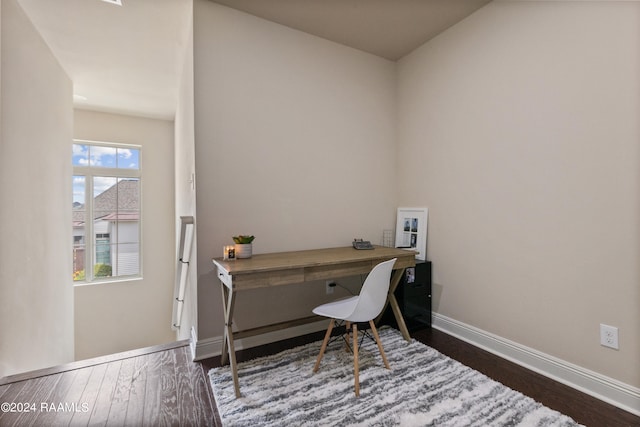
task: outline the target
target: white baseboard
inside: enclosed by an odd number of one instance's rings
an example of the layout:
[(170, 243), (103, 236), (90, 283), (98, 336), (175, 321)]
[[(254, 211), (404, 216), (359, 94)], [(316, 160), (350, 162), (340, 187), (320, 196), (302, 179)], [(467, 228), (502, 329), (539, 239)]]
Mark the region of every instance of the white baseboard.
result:
[(554, 357), (450, 318), (433, 312), (433, 328), (437, 329), (538, 373), (627, 411), (640, 416), (640, 389)]
[[(242, 339), (234, 340), (234, 345), (236, 350), (240, 350), (270, 343), (303, 335), (326, 330), (328, 324), (328, 320), (323, 320), (294, 327)], [(218, 336), (201, 340), (195, 339), (194, 361), (201, 360), (220, 355), (222, 350), (222, 336)]]

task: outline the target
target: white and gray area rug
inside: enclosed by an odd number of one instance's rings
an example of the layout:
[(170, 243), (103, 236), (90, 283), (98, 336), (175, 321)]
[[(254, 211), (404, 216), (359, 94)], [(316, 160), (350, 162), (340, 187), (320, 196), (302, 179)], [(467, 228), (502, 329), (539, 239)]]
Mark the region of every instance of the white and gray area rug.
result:
[(345, 351), (343, 340), (337, 340), (330, 344), (317, 373), (311, 373), (322, 342), (301, 346), (273, 355), (238, 364), (241, 397), (236, 400), (229, 366), (209, 370), (209, 375), (217, 406), (224, 426), (409, 426), (564, 426), (580, 426), (574, 420), (537, 402), (530, 398), (501, 384), (417, 341), (406, 342), (397, 330), (384, 327), (379, 331), (392, 371), (386, 370), (374, 342), (366, 338), (360, 350), (360, 397), (356, 398), (354, 392), (352, 354)]

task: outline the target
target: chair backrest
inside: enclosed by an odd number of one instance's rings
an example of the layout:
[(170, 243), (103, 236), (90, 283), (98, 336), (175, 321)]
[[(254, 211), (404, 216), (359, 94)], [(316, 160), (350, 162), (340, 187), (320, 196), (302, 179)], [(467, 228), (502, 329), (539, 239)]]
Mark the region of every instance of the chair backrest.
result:
[(379, 263), (373, 268), (365, 280), (359, 295), (357, 304), (352, 314), (346, 320), (357, 322), (366, 322), (373, 319), (379, 315), (383, 308), (386, 301), (389, 288), (392, 269), (397, 258)]

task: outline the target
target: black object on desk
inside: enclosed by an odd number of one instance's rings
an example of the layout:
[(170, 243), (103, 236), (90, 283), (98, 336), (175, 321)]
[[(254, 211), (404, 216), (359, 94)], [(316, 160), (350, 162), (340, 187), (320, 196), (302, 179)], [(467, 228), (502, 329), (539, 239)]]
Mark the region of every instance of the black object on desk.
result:
[[(431, 261), (416, 261), (416, 266), (407, 268), (401, 280), (401, 284), (396, 288), (395, 295), (409, 332), (431, 327), (432, 302), (431, 285)], [(397, 323), (390, 306), (387, 308), (381, 320), (381, 324), (387, 324), (397, 329)]]

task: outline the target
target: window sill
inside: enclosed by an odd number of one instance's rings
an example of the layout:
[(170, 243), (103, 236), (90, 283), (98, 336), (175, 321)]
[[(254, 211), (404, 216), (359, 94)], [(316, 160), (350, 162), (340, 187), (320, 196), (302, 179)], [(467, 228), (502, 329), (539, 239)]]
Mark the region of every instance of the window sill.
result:
[(91, 282), (74, 282), (73, 285), (75, 287), (82, 287), (100, 285), (106, 285), (119, 283), (123, 283), (134, 282), (143, 280), (143, 276), (130, 276), (132, 277), (121, 278), (98, 280)]

